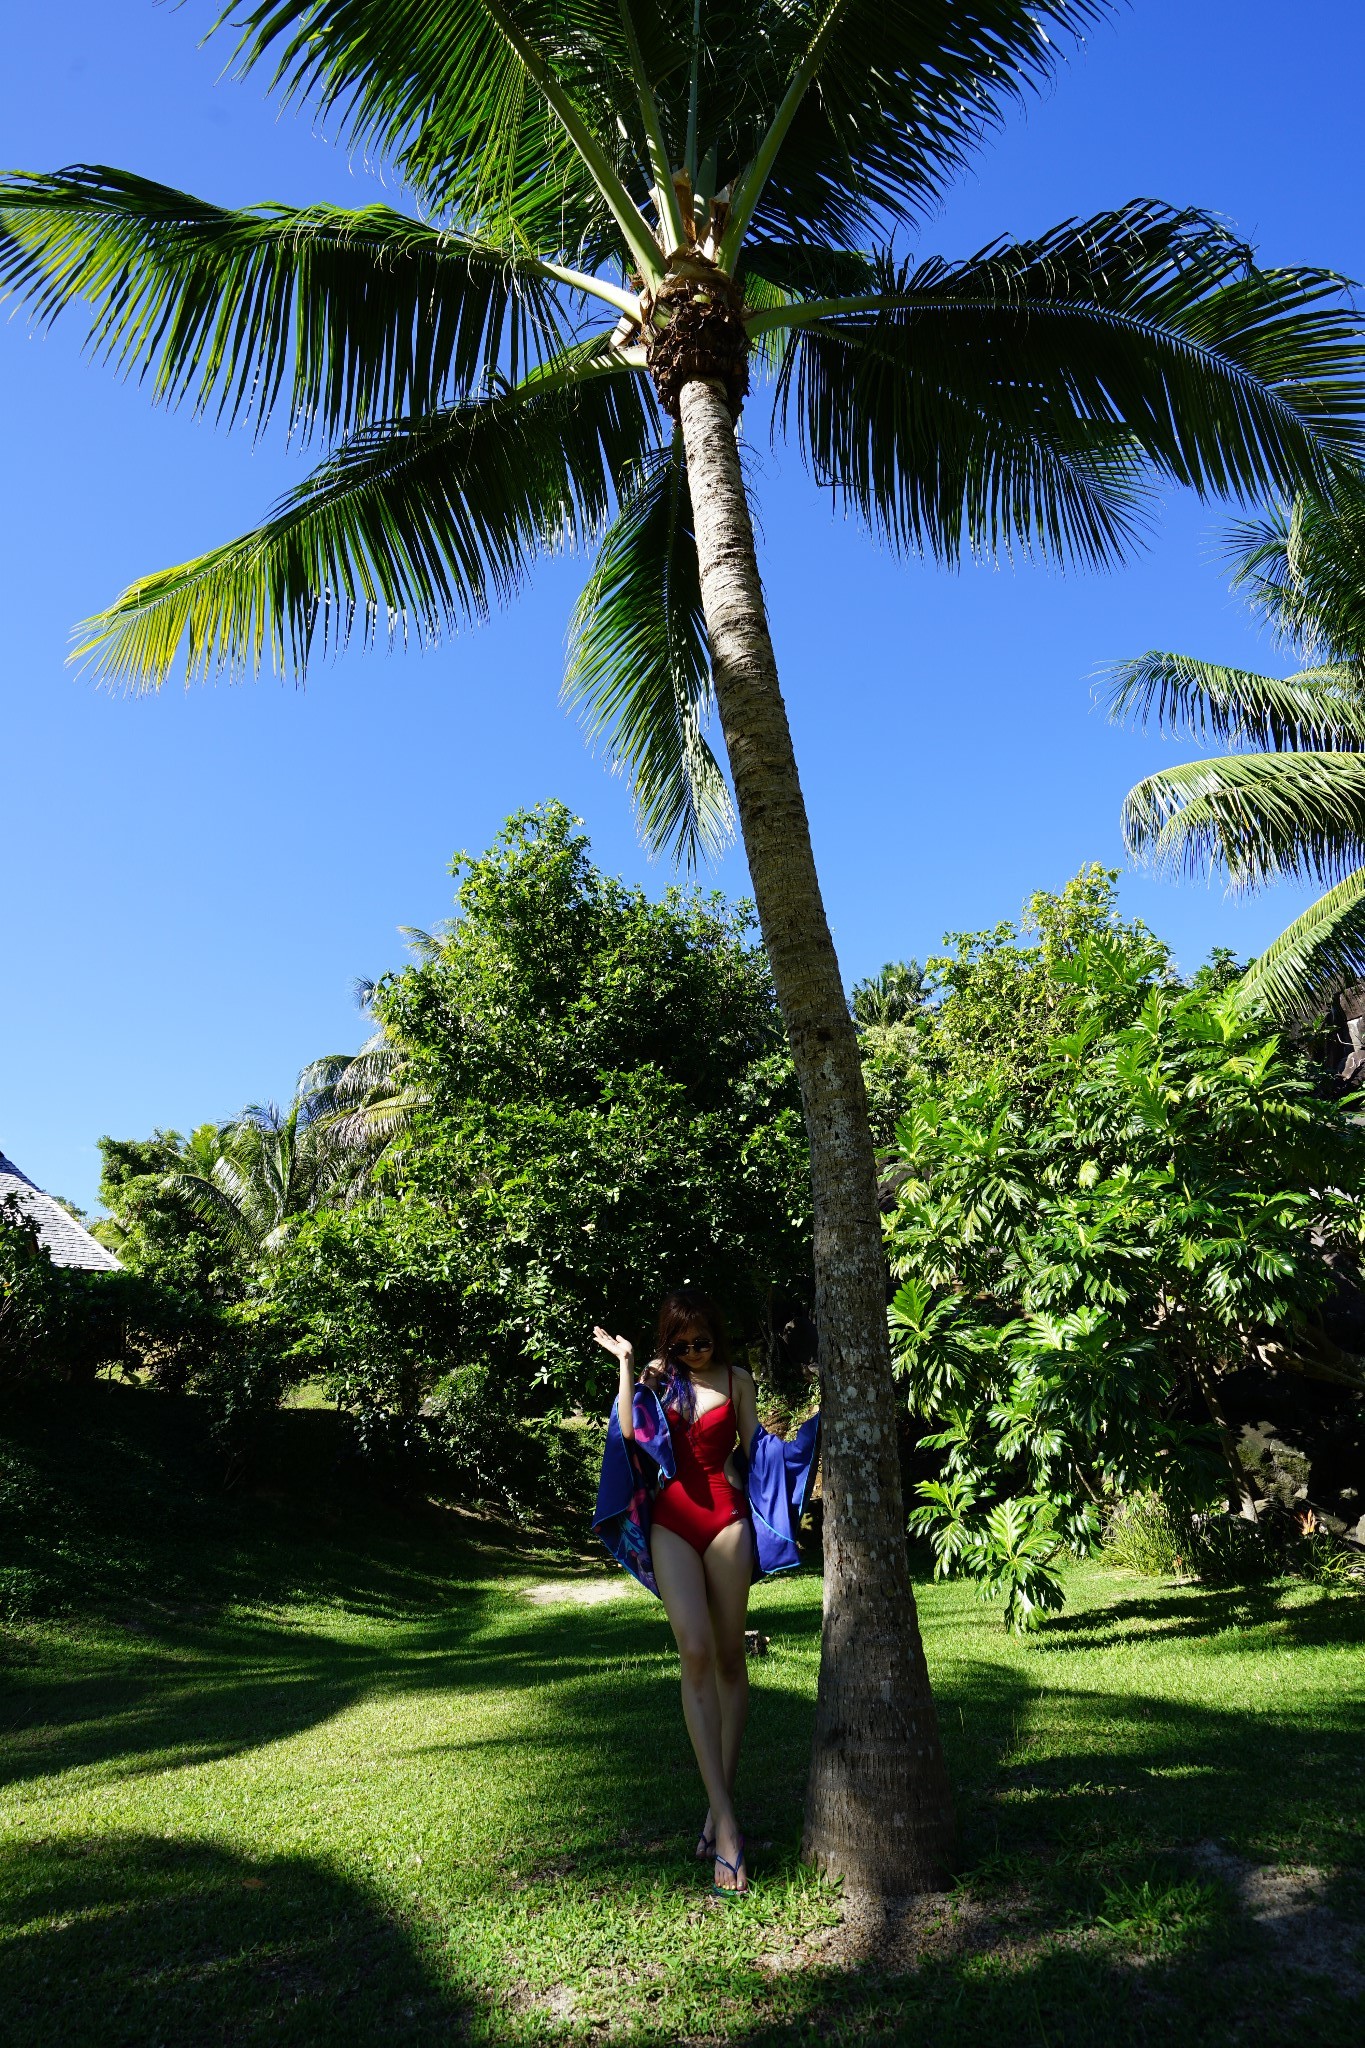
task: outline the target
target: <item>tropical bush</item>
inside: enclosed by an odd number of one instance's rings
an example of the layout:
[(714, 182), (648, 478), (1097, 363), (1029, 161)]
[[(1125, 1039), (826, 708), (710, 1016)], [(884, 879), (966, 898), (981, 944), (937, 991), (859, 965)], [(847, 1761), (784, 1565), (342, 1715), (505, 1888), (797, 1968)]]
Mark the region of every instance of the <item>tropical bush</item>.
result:
[(38, 1232), (11, 1200), (0, 1201), (0, 1374), (9, 1381), (36, 1376), (55, 1368), (57, 1355), (53, 1340), (61, 1317), (59, 1276), (39, 1241)]
[(131, 1288), (124, 1351), (125, 1361), (167, 1392), (198, 1388), (205, 1376), (218, 1377), (218, 1357), (230, 1343), (228, 1310), (245, 1296), (249, 1272), (230, 1233), (217, 1218), (205, 1216), (186, 1189), (184, 1177), (205, 1171), (221, 1149), (220, 1129), (210, 1123), (185, 1136), (162, 1129), (143, 1140), (101, 1139), (100, 1197), (109, 1214), (94, 1227), (137, 1284)]
[(1160, 943), (1113, 915), (1112, 882), (1093, 870), (1060, 899), (1034, 899), (1035, 946), (1011, 926), (958, 943), (913, 1103), (900, 1124), (890, 1163), (898, 1184), (887, 1240), (898, 1287), (891, 1313), (898, 1372), (941, 1470), (920, 1482), (911, 1525), (931, 1538), (938, 1571), (967, 1571), (1004, 1602), (1007, 1622), (1022, 1627), (1061, 1601), (1058, 1562), (1095, 1544), (1107, 1506), (1126, 1493), (1154, 1488), (1176, 1514), (1208, 1505), (1222, 1489), (1239, 1501), (1247, 1484), (1219, 1397), (1225, 1373), (1269, 1344), (1282, 1364), (1328, 1353), (1320, 1317), (1335, 1285), (1325, 1252), (1357, 1253), (1365, 1137), (1348, 1104), (1327, 1098), (1315, 1068), (1293, 1047), (1240, 1012), (1223, 966), (1180, 984)]
[(327, 1055), (304, 1070), (289, 1106), (253, 1105), (223, 1124), (204, 1123), (187, 1135), (161, 1129), (145, 1140), (102, 1139), (101, 1197), (110, 1212), (95, 1228), (126, 1265), (123, 1359), (167, 1391), (192, 1391), (208, 1397), (215, 1436), (235, 1464), (248, 1446), (256, 1426), (290, 1381), (287, 1346), (277, 1319), (262, 1309), (276, 1258), (306, 1217), (363, 1196), (379, 1166), (397, 1151), (418, 1098), (403, 1083), (401, 1054), (375, 1038), (357, 1054)]
[(1237, 1583), (1278, 1575), (1293, 1575), (1329, 1588), (1365, 1588), (1365, 1551), (1330, 1531), (1316, 1526), (1310, 1514), (1300, 1523), (1278, 1514), (1261, 1521), (1228, 1515), (1179, 1512), (1157, 1492), (1139, 1492), (1119, 1502), (1105, 1522), (1102, 1548), (1105, 1561), (1143, 1577), (1189, 1579), (1211, 1584)]

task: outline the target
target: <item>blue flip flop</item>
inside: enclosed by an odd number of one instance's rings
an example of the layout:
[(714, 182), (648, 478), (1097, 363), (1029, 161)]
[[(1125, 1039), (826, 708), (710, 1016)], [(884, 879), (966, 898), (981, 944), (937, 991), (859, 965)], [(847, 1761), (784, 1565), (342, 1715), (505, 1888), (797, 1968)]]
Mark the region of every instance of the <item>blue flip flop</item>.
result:
[[(717, 1852), (713, 1861), (730, 1871), (736, 1882), (730, 1886), (721, 1886), (713, 1881), (711, 1889), (712, 1896), (730, 1903), (748, 1896), (747, 1871), (744, 1849), (744, 1839), (741, 1835), (738, 1855), (733, 1863)], [(737, 1885), (741, 1869), (745, 1870), (746, 1884), (742, 1889)]]

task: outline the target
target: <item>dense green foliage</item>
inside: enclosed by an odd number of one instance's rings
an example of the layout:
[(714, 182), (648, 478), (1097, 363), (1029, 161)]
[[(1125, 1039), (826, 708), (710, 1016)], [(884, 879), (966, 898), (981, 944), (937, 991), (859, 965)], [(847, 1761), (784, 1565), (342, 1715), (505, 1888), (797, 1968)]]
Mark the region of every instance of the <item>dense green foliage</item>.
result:
[(248, 1276), (231, 1233), (217, 1217), (205, 1216), (187, 1191), (184, 1177), (208, 1172), (221, 1151), (222, 1137), (218, 1127), (204, 1124), (186, 1138), (171, 1130), (156, 1130), (148, 1140), (102, 1139), (100, 1197), (110, 1215), (96, 1227), (101, 1237), (141, 1282), (137, 1315), (126, 1332), (124, 1355), (131, 1366), (148, 1372), (155, 1383), (172, 1391), (200, 1385), (229, 1341), (228, 1309), (243, 1298)]
[(673, 889), (659, 902), (600, 873), (567, 809), (551, 804), (513, 818), (487, 855), (458, 861), (458, 915), (436, 935), (413, 934), (417, 962), (367, 992), (379, 1032), (359, 1055), (324, 1058), (306, 1069), (288, 1109), (252, 1107), (226, 1125), (104, 1142), (102, 1235), (130, 1269), (131, 1305), (119, 1357), (164, 1388), (209, 1394), (222, 1441), (237, 1455), (260, 1417), (290, 1382), (320, 1377), (354, 1420), (362, 1449), (380, 1458), (437, 1459), (471, 1492), (529, 1502), (559, 1491), (581, 1503), (599, 1415), (611, 1398), (589, 1332), (602, 1319), (648, 1346), (654, 1306), (667, 1287), (688, 1279), (720, 1300), (739, 1344), (770, 1355), (782, 1324), (810, 1301), (807, 1162), (798, 1096), (765, 956), (752, 940), (752, 908)]
[[(105, 1140), (105, 1236), (128, 1264), (122, 1357), (164, 1387), (205, 1393), (220, 1443), (235, 1462), (288, 1384), (320, 1379), (350, 1418), (356, 1444), (381, 1470), (456, 1485), (466, 1497), (582, 1509), (609, 1394), (588, 1331), (602, 1319), (648, 1345), (654, 1301), (683, 1278), (712, 1290), (772, 1387), (782, 1326), (811, 1302), (804, 1132), (771, 984), (747, 908), (675, 889), (656, 902), (602, 874), (562, 804), (517, 815), (483, 857), (458, 862), (457, 915), (369, 994), (378, 1034), (364, 1054), (314, 1063), (288, 1112), (138, 1142)], [(1215, 1424), (1223, 1373), (1270, 1347), (1279, 1363), (1311, 1355), (1331, 1278), (1323, 1250), (1357, 1256), (1358, 1127), (1299, 1055), (1236, 1015), (1227, 994), (1239, 970), (1226, 955), (1184, 985), (1150, 932), (1116, 914), (1113, 874), (1090, 867), (1058, 894), (1034, 896), (1021, 924), (956, 935), (926, 967), (892, 965), (852, 995), (887, 1190), (895, 1343), (915, 1436), (916, 1526), (932, 1535), (943, 1569), (974, 1572), (1017, 1622), (1055, 1602), (1061, 1558), (1091, 1545), (1116, 1498), (1155, 1486), (1177, 1520), (1228, 1488), (1231, 1445)], [(45, 1270), (41, 1300), (65, 1284)]]
[(370, 1437), (413, 1439), (420, 1412), (472, 1481), (526, 1497), (530, 1477), (552, 1472), (565, 1421), (610, 1401), (589, 1331), (600, 1320), (648, 1345), (654, 1304), (668, 1286), (691, 1280), (719, 1298), (741, 1343), (762, 1345), (783, 1302), (806, 1299), (809, 1245), (805, 1144), (796, 1091), (765, 959), (751, 941), (750, 909), (672, 890), (658, 903), (599, 872), (565, 807), (550, 804), (512, 819), (488, 855), (459, 863), (458, 918), (421, 944), (419, 962), (379, 983), (373, 1008), (426, 1106), (413, 1116), (405, 1148), (366, 1201), (318, 1213), (295, 1232), (272, 1265), (263, 1314), (292, 1333), (295, 1363), (324, 1374)]
[(85, 1377), (121, 1352), (122, 1321), (130, 1306), (128, 1276), (55, 1267), (40, 1242), (37, 1228), (14, 1202), (0, 1198), (0, 1386), (57, 1377)]
[(1059, 1560), (1095, 1543), (1105, 1503), (1134, 1488), (1157, 1487), (1173, 1501), (1210, 1500), (1218, 1490), (1219, 1376), (1269, 1341), (1290, 1361), (1321, 1345), (1320, 1313), (1334, 1285), (1324, 1249), (1358, 1250), (1365, 1138), (1349, 1104), (1330, 1098), (1307, 1059), (1239, 1012), (1223, 966), (1180, 984), (1161, 945), (1113, 915), (1111, 882), (1093, 869), (1059, 898), (1034, 898), (1035, 945), (1010, 926), (959, 941), (953, 958), (937, 964), (950, 993), (924, 1031), (923, 1065), (889, 1161), (898, 1192), (887, 1238), (899, 1288), (891, 1314), (900, 1375), (944, 1469), (921, 1484), (912, 1523), (932, 1536), (940, 1570), (974, 1573), (1017, 1625), (1060, 1600)]

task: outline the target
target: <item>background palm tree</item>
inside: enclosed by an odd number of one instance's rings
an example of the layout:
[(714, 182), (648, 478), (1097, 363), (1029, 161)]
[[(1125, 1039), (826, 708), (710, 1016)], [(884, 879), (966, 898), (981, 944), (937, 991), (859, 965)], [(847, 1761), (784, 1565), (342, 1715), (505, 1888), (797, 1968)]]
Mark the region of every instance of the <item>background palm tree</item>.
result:
[(924, 1007), (929, 988), (925, 973), (919, 962), (912, 960), (886, 963), (878, 974), (855, 984), (851, 994), (850, 1005), (855, 1024), (861, 1027), (894, 1025), (911, 1021)]
[(1178, 766), (1147, 777), (1130, 792), (1123, 811), (1129, 851), (1158, 865), (1200, 873), (1220, 864), (1235, 885), (1250, 889), (1287, 875), (1331, 884), (1251, 965), (1239, 985), (1239, 1002), (1287, 1020), (1316, 1014), (1341, 989), (1365, 975), (1365, 483), (1341, 483), (1334, 503), (1301, 497), (1290, 512), (1239, 529), (1236, 583), (1307, 665), (1285, 679), (1233, 669), (1181, 655), (1151, 651), (1115, 669), (1111, 708), (1117, 721), (1154, 722), (1170, 734), (1213, 736), (1250, 750)]
[(122, 172), (93, 168), (13, 178), (0, 194), (4, 277), (46, 318), (76, 300), (94, 305), (93, 344), (163, 398), (263, 427), (276, 411), (331, 452), (257, 530), (192, 562), (142, 579), (90, 624), (82, 648), (107, 675), (150, 687), (171, 672), (290, 667), (353, 633), (429, 639), (507, 599), (540, 553), (601, 541), (574, 623), (566, 686), (630, 775), (646, 838), (690, 856), (725, 835), (732, 797), (705, 733), (713, 706), (809, 1126), (825, 1440), (825, 1630), (804, 1839), (808, 1855), (854, 1884), (907, 1893), (941, 1877), (950, 1854), (951, 1809), (908, 1574), (874, 1162), (858, 1049), (823, 906), (765, 611), (735, 424), (753, 369), (772, 377), (775, 429), (792, 431), (813, 473), (887, 545), (955, 558), (1007, 549), (1114, 560), (1138, 538), (1154, 473), (1207, 493), (1288, 494), (1330, 479), (1361, 446), (1361, 348), (1332, 278), (1314, 270), (1257, 270), (1246, 249), (1210, 220), (1145, 201), (953, 263), (901, 248), (1003, 110), (1055, 66), (1059, 32), (1107, 12), (1106, 0), (747, 0), (262, 0), (241, 16), (239, 59), (394, 167), (421, 211), (215, 207)]
[(249, 1105), (240, 1116), (223, 1125), (199, 1127), (186, 1143), (187, 1162), (166, 1174), (165, 1191), (183, 1197), (204, 1221), (216, 1226), (233, 1245), (250, 1256), (278, 1250), (298, 1220), (325, 1200), (331, 1177), (326, 1153), (315, 1140), (310, 1142), (308, 1121), (297, 1098), (285, 1111), (275, 1104)]
[(413, 1116), (426, 1100), (405, 1078), (403, 1054), (378, 1035), (357, 1053), (323, 1056), (301, 1072), (293, 1101), (283, 1110), (277, 1103), (251, 1105), (222, 1125), (202, 1124), (183, 1143), (180, 1162), (164, 1176), (166, 1191), (182, 1196), (205, 1221), (216, 1225), (237, 1248), (251, 1256), (277, 1251), (303, 1216), (323, 1207), (343, 1205), (368, 1193), (381, 1162), (395, 1155), (405, 1143)]
[(309, 1128), (334, 1162), (343, 1199), (368, 1191), (382, 1165), (398, 1157), (408, 1146), (415, 1114), (427, 1105), (428, 1097), (411, 1081), (406, 1052), (381, 1029), (354, 1054), (325, 1055), (300, 1073), (296, 1092), (306, 1111)]

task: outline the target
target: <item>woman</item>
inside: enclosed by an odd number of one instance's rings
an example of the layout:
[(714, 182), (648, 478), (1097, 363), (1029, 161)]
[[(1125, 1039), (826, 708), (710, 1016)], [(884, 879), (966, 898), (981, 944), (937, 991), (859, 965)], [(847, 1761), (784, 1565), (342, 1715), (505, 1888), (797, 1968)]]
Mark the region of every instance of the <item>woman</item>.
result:
[(753, 1377), (730, 1359), (722, 1320), (709, 1298), (686, 1287), (667, 1295), (660, 1309), (657, 1355), (637, 1385), (631, 1342), (597, 1327), (593, 1338), (620, 1362), (620, 1391), (611, 1423), (594, 1526), (617, 1558), (662, 1599), (680, 1652), (684, 1717), (710, 1804), (695, 1854), (715, 1860), (714, 1891), (720, 1896), (743, 1895), (748, 1877), (732, 1796), (748, 1703), (745, 1631), (749, 1586), (760, 1572), (795, 1568), (800, 1562), (794, 1538), (815, 1464), (818, 1418), (812, 1418), (789, 1444), (770, 1436), (758, 1422)]

